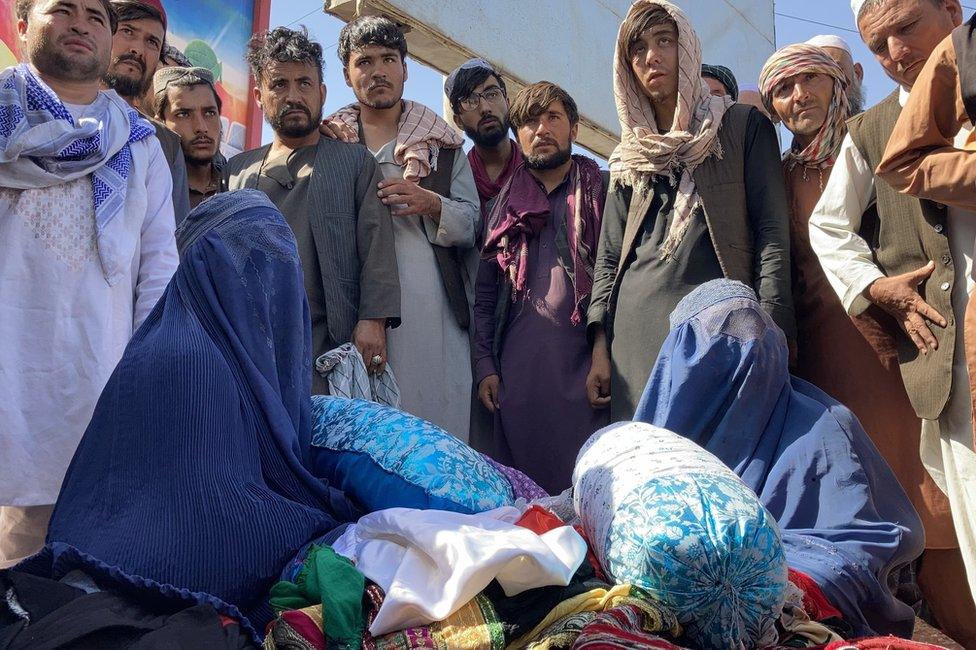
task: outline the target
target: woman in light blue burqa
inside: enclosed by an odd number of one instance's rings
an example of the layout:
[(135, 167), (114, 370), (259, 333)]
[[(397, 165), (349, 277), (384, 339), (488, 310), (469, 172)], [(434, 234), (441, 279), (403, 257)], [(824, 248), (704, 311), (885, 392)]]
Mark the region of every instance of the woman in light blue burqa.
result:
[(700, 286), (680, 302), (670, 317), (670, 331), (633, 418), (684, 435), (721, 459), (751, 487), (781, 526), (788, 565), (812, 577), (858, 635), (891, 634), (910, 637), (914, 621), (913, 609), (895, 599), (887, 585), (890, 576), (922, 553), (925, 538), (919, 517), (890, 469), (851, 412), (816, 387), (789, 374), (785, 336), (762, 309), (750, 287), (730, 280), (714, 280)]

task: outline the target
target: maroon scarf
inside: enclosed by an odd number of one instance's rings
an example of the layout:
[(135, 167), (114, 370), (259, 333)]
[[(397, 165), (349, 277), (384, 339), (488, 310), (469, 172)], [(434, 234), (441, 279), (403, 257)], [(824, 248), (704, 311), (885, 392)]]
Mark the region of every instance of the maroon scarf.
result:
[[(528, 242), (543, 229), (549, 213), (549, 201), (545, 192), (526, 167), (522, 166), (517, 169), (499, 193), (488, 220), (487, 238), (482, 251), (482, 259), (495, 259), (513, 285), (513, 300), (524, 291), (527, 276)], [(575, 304), (571, 322), (576, 326), (582, 319), (582, 305), (588, 298), (592, 288), (595, 256), (602, 219), (605, 197), (600, 169), (591, 158), (573, 154), (569, 175), (569, 190), (567, 196), (567, 237), (573, 270)]]
[(521, 165), (523, 160), (519, 146), (514, 140), (510, 140), (512, 148), (512, 154), (506, 166), (495, 181), (491, 180), (479, 155), (474, 147), (467, 153), (482, 206), (483, 217), (487, 216), (484, 212), (484, 208), (490, 200), (497, 196), (517, 168)]

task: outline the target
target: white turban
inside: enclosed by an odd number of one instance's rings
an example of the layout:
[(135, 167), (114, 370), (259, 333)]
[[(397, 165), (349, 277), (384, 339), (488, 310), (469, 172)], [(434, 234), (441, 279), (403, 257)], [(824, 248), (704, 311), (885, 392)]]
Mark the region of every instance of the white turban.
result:
[(805, 42), (807, 44), (819, 47), (830, 47), (843, 50), (852, 56), (852, 50), (846, 41), (841, 37), (834, 35), (818, 35)]
[(851, 5), (852, 11), (854, 15), (855, 23), (857, 23), (860, 11), (866, 0), (851, 0)]

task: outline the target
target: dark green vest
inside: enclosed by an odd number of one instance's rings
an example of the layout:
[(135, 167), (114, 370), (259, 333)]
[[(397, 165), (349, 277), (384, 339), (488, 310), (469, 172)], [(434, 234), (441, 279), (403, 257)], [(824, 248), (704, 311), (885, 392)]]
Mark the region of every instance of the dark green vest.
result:
[[(913, 406), (920, 418), (934, 420), (942, 414), (950, 393), (955, 337), (955, 322), (951, 302), (951, 295), (954, 282), (954, 269), (948, 241), (945, 206), (898, 193), (882, 179), (875, 177), (877, 201), (865, 214), (860, 235), (868, 242), (878, 267), (889, 277), (916, 270), (933, 260), (936, 264), (935, 272), (918, 289), (923, 299), (947, 319), (946, 329), (929, 324), (940, 346), (926, 355), (921, 354), (906, 334), (900, 333), (897, 339), (899, 360), (904, 383)], [(877, 168), (901, 110), (897, 90), (879, 104), (848, 121), (849, 132), (853, 142), (872, 170)]]

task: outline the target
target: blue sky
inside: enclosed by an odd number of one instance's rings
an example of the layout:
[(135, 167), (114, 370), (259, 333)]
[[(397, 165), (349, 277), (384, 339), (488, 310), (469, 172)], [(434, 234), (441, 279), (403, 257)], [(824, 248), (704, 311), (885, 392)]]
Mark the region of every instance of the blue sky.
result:
[[(775, 0), (776, 43), (778, 47), (806, 40), (818, 34), (835, 34), (843, 37), (853, 48), (855, 60), (864, 66), (868, 106), (878, 102), (894, 89), (894, 83), (886, 76), (857, 34), (848, 0)], [(336, 45), (342, 22), (321, 12), (321, 0), (273, 0), (271, 11), (271, 26), (305, 24), (313, 36), (325, 49), (327, 96), (325, 112), (328, 113), (355, 100), (351, 90), (345, 85), (340, 64), (336, 54)], [(442, 103), (442, 78), (440, 74), (416, 62), (410, 61), (408, 65), (408, 79), (405, 93), (408, 98), (422, 102), (439, 111)], [(976, 7), (976, 0), (963, 0), (964, 14), (969, 16)], [(265, 124), (264, 141), (270, 141), (270, 130)], [(686, 2), (718, 2), (721, 0), (682, 0)], [(754, 82), (758, 80), (739, 79), (740, 83)], [(574, 2), (596, 1), (592, 0), (566, 0)]]

